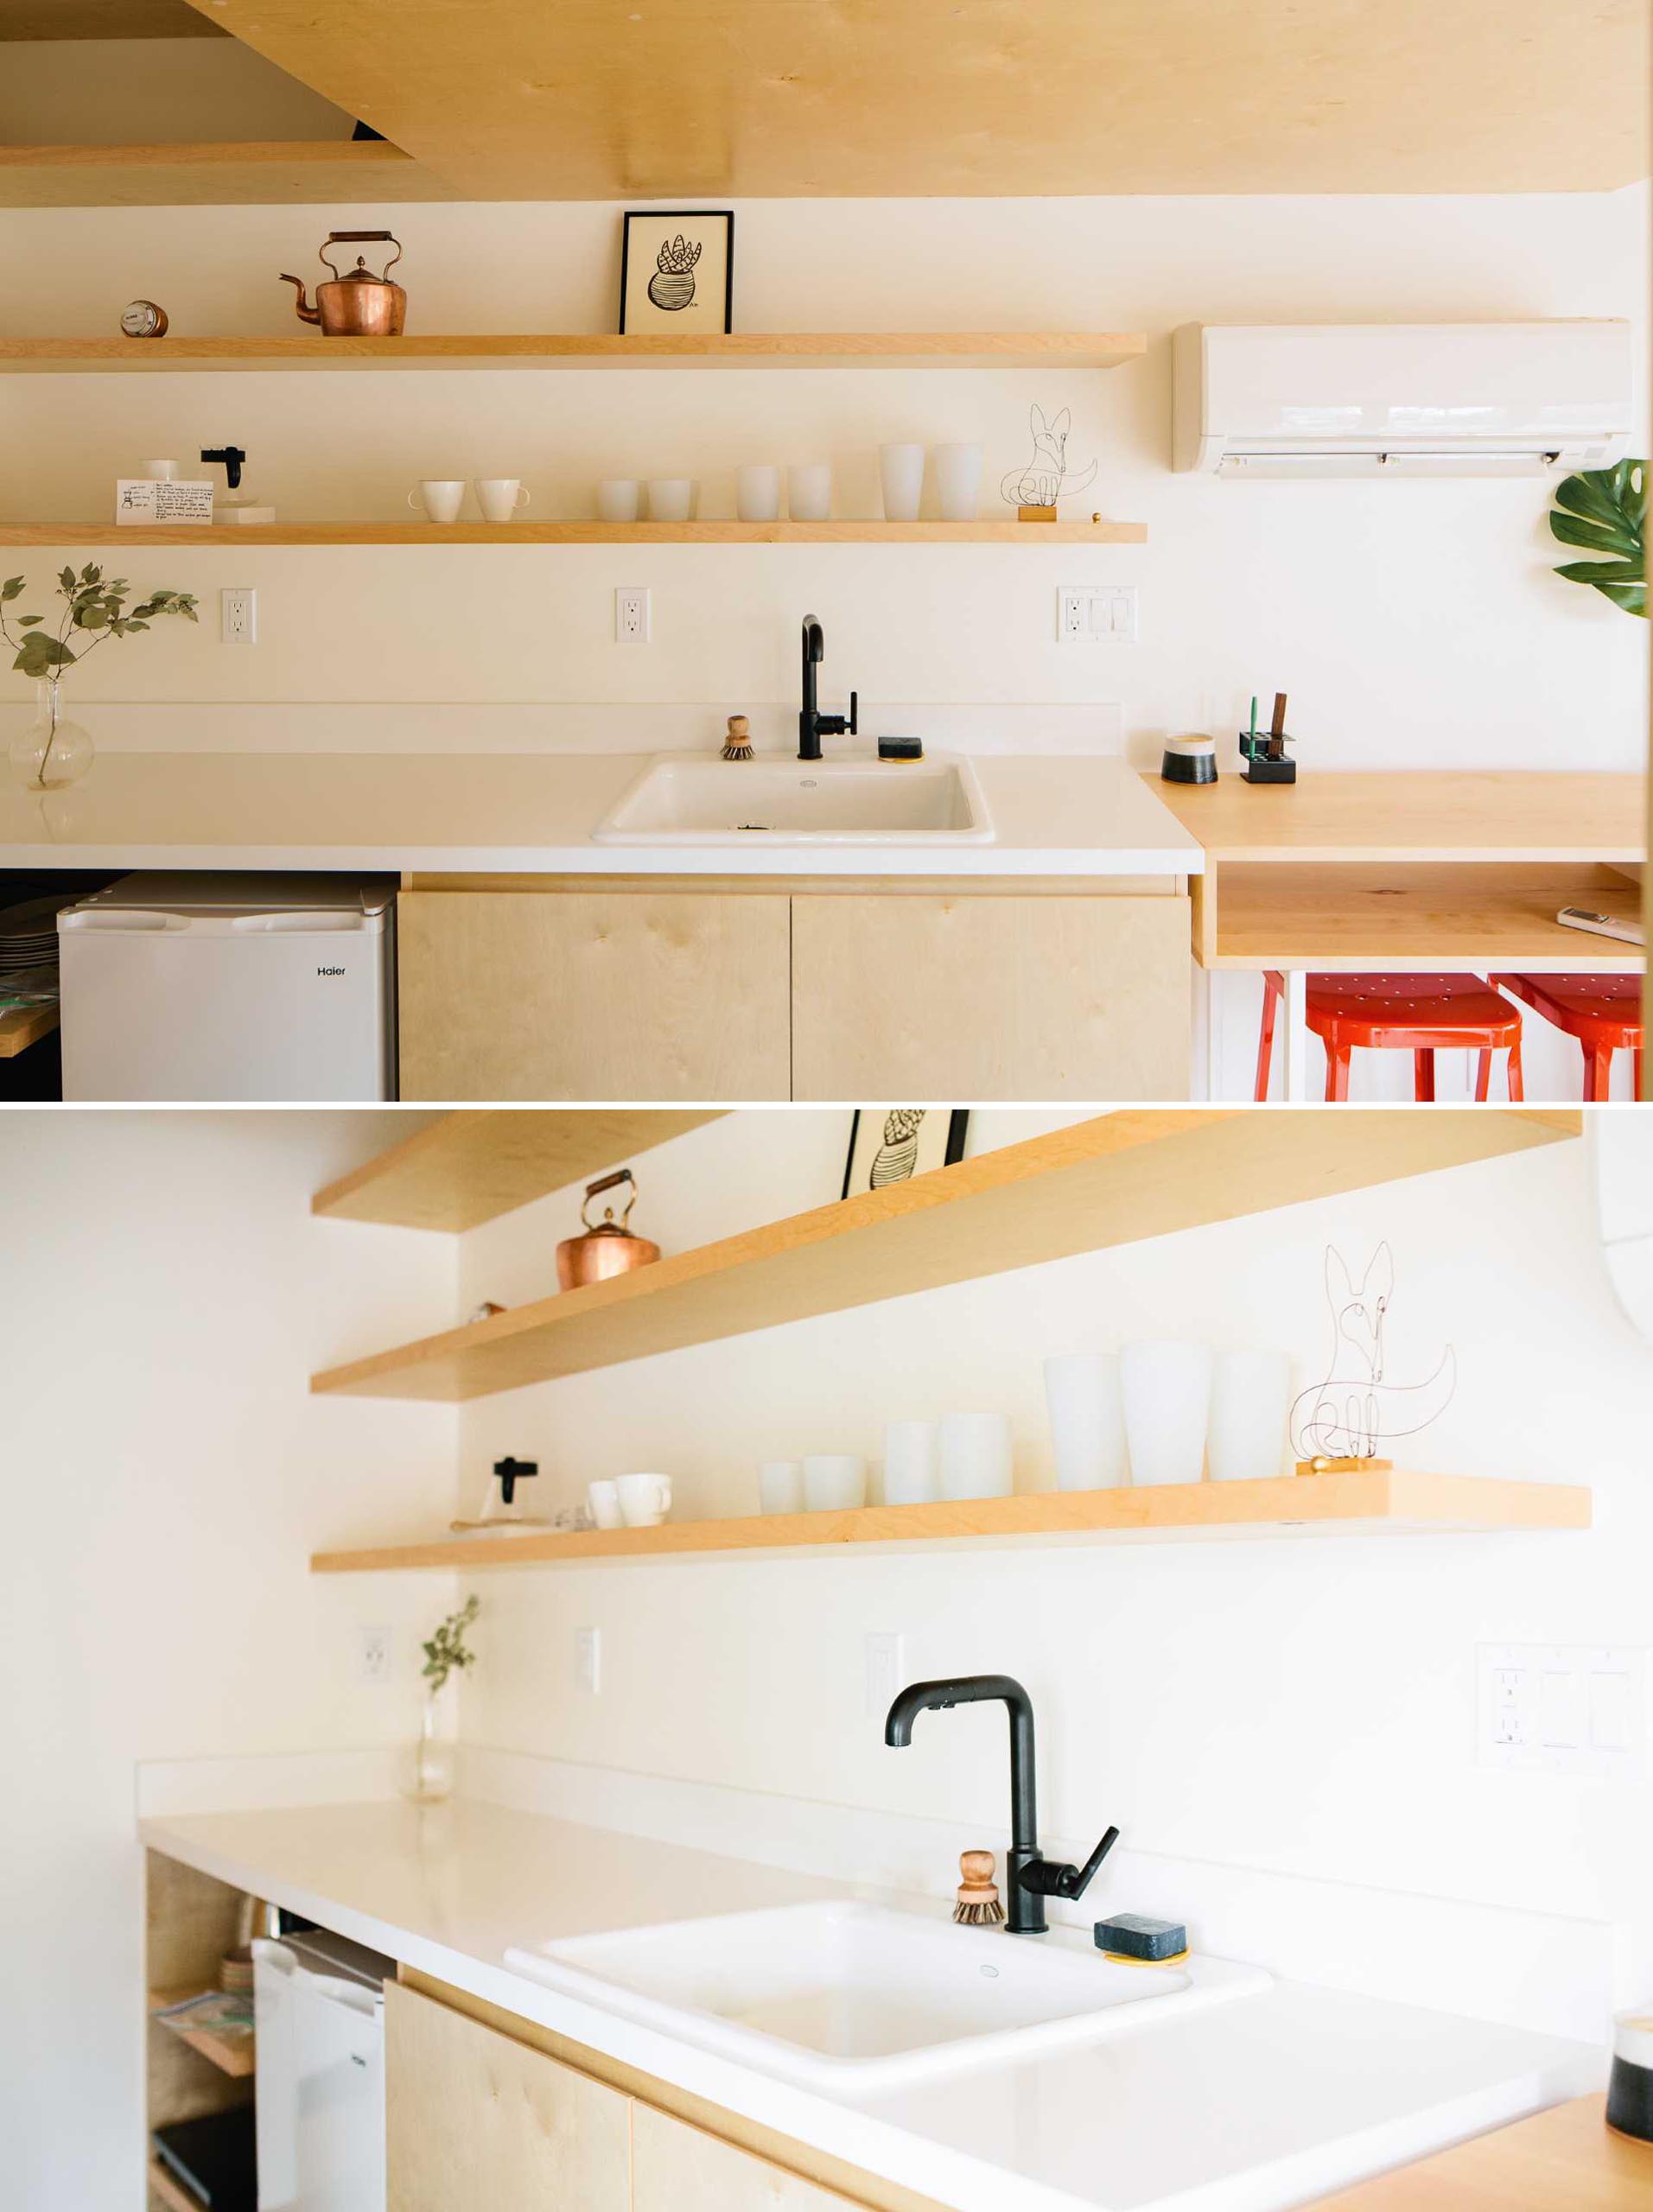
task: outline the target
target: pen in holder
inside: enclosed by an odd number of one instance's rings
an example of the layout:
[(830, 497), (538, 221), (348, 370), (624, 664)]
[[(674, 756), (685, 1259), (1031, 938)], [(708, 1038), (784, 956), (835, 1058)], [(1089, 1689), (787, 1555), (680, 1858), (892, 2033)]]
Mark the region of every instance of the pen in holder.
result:
[(1252, 697), (1249, 729), (1238, 733), (1239, 749), (1244, 763), (1242, 779), (1253, 784), (1284, 784), (1295, 782), (1297, 769), (1295, 761), (1287, 756), (1284, 747), (1292, 741), (1285, 729), (1286, 693), (1275, 694), (1271, 727), (1266, 733), (1258, 730), (1256, 721), (1257, 700)]

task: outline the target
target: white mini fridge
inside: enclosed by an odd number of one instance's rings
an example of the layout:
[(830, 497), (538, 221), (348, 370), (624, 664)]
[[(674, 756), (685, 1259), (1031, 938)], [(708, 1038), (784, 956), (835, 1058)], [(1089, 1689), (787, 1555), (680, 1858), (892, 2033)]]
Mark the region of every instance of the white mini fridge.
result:
[(254, 1941), (256, 2054), (255, 2113), (259, 2212), (385, 2212), (386, 2201), (383, 1982), (395, 1974), (394, 1962), (344, 1938), (318, 1930)]
[(378, 1101), (396, 1097), (394, 891), (387, 883), (335, 876), (137, 874), (63, 909), (58, 916), (63, 1089), (66, 1101)]

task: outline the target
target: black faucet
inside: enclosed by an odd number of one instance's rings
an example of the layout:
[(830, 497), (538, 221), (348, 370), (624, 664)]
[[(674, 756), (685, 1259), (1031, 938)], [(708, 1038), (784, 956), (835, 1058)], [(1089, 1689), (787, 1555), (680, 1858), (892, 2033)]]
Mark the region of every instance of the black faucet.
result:
[(1037, 1845), (1034, 1722), (1032, 1703), (1023, 1686), (1006, 1675), (986, 1675), (915, 1683), (900, 1692), (891, 1706), (885, 1725), (885, 1743), (895, 1748), (910, 1745), (912, 1722), (919, 1713), (975, 1701), (1003, 1700), (1009, 1716), (1012, 1837), (1008, 1865), (1007, 1929), (1012, 1935), (1047, 1933), (1044, 1899), (1047, 1895), (1076, 1901), (1084, 1892), (1118, 1837), (1118, 1827), (1110, 1826), (1084, 1867), (1044, 1859)]
[(856, 692), (850, 691), (849, 716), (821, 714), (817, 709), (816, 668), (823, 660), (823, 633), (817, 618), (811, 614), (804, 616), (802, 626), (802, 703), (800, 714), (798, 760), (805, 761), (821, 760), (820, 736), (858, 734)]

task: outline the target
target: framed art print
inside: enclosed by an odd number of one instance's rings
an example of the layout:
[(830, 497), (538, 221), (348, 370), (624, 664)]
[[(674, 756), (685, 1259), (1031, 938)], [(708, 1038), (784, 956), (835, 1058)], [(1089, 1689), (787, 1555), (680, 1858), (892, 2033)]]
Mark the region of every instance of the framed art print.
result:
[(620, 328), (621, 334), (728, 334), (732, 327), (733, 213), (729, 211), (626, 212), (623, 219)]
[(963, 1157), (969, 1121), (968, 1109), (900, 1108), (857, 1109), (853, 1120), (842, 1198), (846, 1198), (958, 1161)]

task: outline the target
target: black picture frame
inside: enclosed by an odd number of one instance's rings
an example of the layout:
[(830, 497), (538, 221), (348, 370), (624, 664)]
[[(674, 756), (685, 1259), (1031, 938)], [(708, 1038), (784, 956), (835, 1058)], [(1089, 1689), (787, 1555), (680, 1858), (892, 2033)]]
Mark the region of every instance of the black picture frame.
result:
[(626, 331), (626, 308), (633, 222), (721, 222), (725, 227), (726, 245), (722, 327), (723, 334), (731, 334), (732, 324), (734, 213), (729, 209), (663, 210), (652, 208), (623, 212), (618, 334), (637, 334)]
[[(950, 1109), (942, 1166), (952, 1166), (963, 1159), (967, 1138), (970, 1112), (967, 1109)], [(841, 1194), (841, 1202), (849, 1197), (863, 1111), (885, 1112), (889, 1109), (857, 1109), (853, 1114)]]

